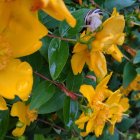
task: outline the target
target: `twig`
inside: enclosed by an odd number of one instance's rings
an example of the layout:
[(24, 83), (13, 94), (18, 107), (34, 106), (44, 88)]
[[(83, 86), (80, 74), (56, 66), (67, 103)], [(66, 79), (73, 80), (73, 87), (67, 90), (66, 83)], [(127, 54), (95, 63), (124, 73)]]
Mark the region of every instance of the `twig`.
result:
[(49, 79), (43, 75), (37, 72), (34, 72), (35, 74), (45, 80), (50, 82), (55, 85), (68, 96), (72, 99), (75, 100), (77, 100), (77, 94), (73, 93), (75, 92), (70, 91), (66, 88), (64, 84), (60, 83), (57, 82)]
[(64, 38), (50, 34), (46, 35), (51, 38), (56, 38), (64, 41), (73, 42), (77, 42), (77, 40), (73, 39)]
[(36, 120), (38, 121), (51, 126), (57, 129), (59, 129), (63, 131), (67, 131), (65, 129), (57, 125), (53, 124), (52, 123), (45, 120), (39, 119)]

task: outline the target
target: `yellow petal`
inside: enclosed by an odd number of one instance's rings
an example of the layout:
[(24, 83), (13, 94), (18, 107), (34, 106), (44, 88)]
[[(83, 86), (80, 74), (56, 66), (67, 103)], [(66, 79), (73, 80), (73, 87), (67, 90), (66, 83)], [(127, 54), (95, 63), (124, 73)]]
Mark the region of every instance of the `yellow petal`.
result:
[(6, 102), (2, 96), (0, 96), (0, 110), (7, 110), (8, 108)]
[(72, 56), (71, 63), (72, 68), (73, 72), (75, 75), (79, 73), (81, 73), (86, 61), (87, 58), (88, 60), (87, 56), (88, 58), (87, 54), (88, 55), (85, 51), (83, 52), (77, 53)]
[(15, 57), (19, 57), (31, 54), (38, 50), (41, 46), (42, 44), (40, 41), (41, 38), (46, 35), (48, 31), (47, 30), (39, 21), (37, 16), (37, 12), (35, 12), (31, 11), (31, 8), (33, 0), (14, 0), (12, 1), (8, 1), (0, 2), (0, 8), (2, 8), (0, 11), (0, 35), (4, 36), (11, 47), (13, 51), (13, 56)]
[(122, 60), (123, 55), (116, 45), (113, 45), (109, 47), (106, 51), (106, 53), (112, 55), (113, 58), (119, 62), (123, 61)]
[(117, 15), (113, 14), (113, 16), (112, 16), (106, 20), (103, 24), (103, 29), (101, 31), (97, 33), (96, 37), (99, 38), (103, 38), (110, 35), (111, 34), (115, 35), (123, 32), (125, 24), (124, 16), (123, 15), (115, 14)]
[(21, 61), (17, 59), (12, 59), (4, 69), (0, 70), (0, 95), (4, 97), (5, 98), (10, 99), (14, 99), (16, 95), (20, 97), (23, 100), (27, 100), (29, 96), (30, 92), (31, 93), (33, 81), (32, 70), (31, 66), (26, 62), (21, 62)]
[(111, 105), (115, 103), (119, 103), (121, 96), (121, 94), (120, 94), (116, 92), (116, 93), (113, 94), (107, 99), (106, 103), (107, 105)]
[(107, 84), (109, 81), (112, 75), (112, 73), (111, 73), (108, 75), (96, 86), (96, 90), (97, 92), (105, 88), (107, 88)]
[(80, 88), (80, 92), (82, 93), (85, 98), (87, 98), (88, 102), (91, 103), (94, 98), (95, 92), (94, 88), (90, 85), (82, 85)]
[(76, 21), (75, 19), (68, 10), (63, 1), (64, 0), (48, 0), (48, 2), (46, 6), (43, 10), (49, 15), (58, 20), (63, 21), (61, 20), (66, 20), (68, 24), (72, 27), (74, 27), (76, 25)]
[(102, 134), (103, 129), (105, 125), (105, 123), (104, 123), (101, 125), (96, 126), (95, 130), (95, 134), (97, 138), (98, 137)]
[(81, 52), (87, 49), (87, 45), (78, 43), (76, 43), (75, 47), (74, 45), (73, 53), (76, 53)]
[(12, 131), (12, 135), (16, 137), (22, 136), (25, 130), (26, 126), (25, 124), (24, 126), (19, 128), (17, 127), (15, 127), (17, 128)]
[(80, 125), (87, 122), (89, 119), (89, 117), (84, 115), (84, 113), (82, 114), (81, 115), (78, 120), (75, 121), (76, 126), (77, 125)]
[(112, 134), (113, 136), (114, 132), (115, 125), (114, 124), (110, 126), (109, 129), (110, 134)]
[(21, 122), (27, 125), (29, 123), (26, 112), (27, 110), (27, 109), (26, 105), (22, 102), (18, 101), (20, 102), (17, 102), (12, 105), (11, 111), (10, 115), (11, 113), (11, 116), (16, 117), (18, 117)]
[(93, 118), (91, 119), (87, 122), (86, 131), (86, 133), (89, 133), (93, 131), (95, 123), (94, 125), (94, 118)]
[(91, 65), (93, 66), (91, 66), (94, 72), (97, 77), (97, 78), (101, 80), (103, 77), (104, 79), (104, 77), (107, 73), (106, 59), (105, 58), (103, 54), (104, 53), (98, 52), (91, 52)]
[(127, 98), (122, 98), (120, 101), (120, 105), (122, 105), (122, 106), (124, 110), (123, 109), (124, 112), (128, 110), (130, 106), (129, 103), (129, 99)]

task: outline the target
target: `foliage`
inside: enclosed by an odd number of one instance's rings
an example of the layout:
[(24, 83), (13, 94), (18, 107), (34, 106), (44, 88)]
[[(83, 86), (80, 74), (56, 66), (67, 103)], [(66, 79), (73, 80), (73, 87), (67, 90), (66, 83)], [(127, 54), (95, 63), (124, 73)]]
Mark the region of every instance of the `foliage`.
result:
[[(78, 0), (64, 0), (65, 4), (72, 14), (73, 19), (68, 13), (67, 18), (71, 18), (72, 24), (66, 17), (62, 19), (57, 19), (48, 12), (48, 14), (46, 13), (46, 9), (38, 9), (38, 19), (43, 27), (39, 27), (42, 32), (36, 36), (34, 32), (30, 34), (42, 42), (41, 48), (36, 48), (36, 51), (31, 49), (32, 47), (28, 46), (32, 51), (28, 54), (11, 57), (13, 59), (19, 59), (23, 62), (25, 61), (32, 67), (33, 83), (28, 100), (20, 97), (18, 93), (13, 93), (14, 98), (8, 98), (0, 93), (0, 97), (4, 96), (8, 109), (0, 110), (0, 140), (28, 140), (32, 139), (37, 140), (110, 140), (136, 140), (140, 139), (140, 71), (140, 0), (124, 0), (123, 2), (120, 0), (83, 0), (81, 5)], [(82, 72), (75, 74), (71, 65), (72, 57), (76, 54), (73, 50), (76, 43), (87, 44), (97, 39), (96, 36), (89, 38), (91, 39), (88, 43), (81, 39), (81, 35), (82, 31), (85, 26), (84, 19), (90, 9), (99, 8), (103, 11), (103, 16), (102, 20), (103, 22), (110, 17), (114, 7), (115, 7), (119, 13), (124, 16), (125, 22), (125, 28), (123, 32), (125, 33), (125, 40), (123, 44), (117, 44), (123, 55), (122, 62), (116, 61), (109, 53), (104, 51), (102, 52), (105, 57), (107, 67), (107, 71), (100, 79), (93, 68), (91, 71), (89, 64), (84, 65)], [(122, 121), (116, 121), (114, 132), (111, 136), (109, 132), (109, 124), (111, 120), (105, 123), (102, 135), (98, 136), (94, 133), (89, 133), (86, 137), (82, 137), (81, 131), (75, 123), (79, 118), (83, 111), (86, 115), (91, 113), (89, 109), (91, 106), (88, 99), (80, 89), (82, 85), (90, 85), (95, 89), (106, 75), (110, 74), (112, 71), (112, 76), (108, 83), (108, 89), (113, 93), (120, 89), (119, 97), (121, 93), (122, 98), (128, 98), (130, 106), (125, 113), (122, 111)], [(26, 105), (30, 105), (30, 110), (35, 110), (38, 115), (37, 119), (33, 121), (30, 120), (30, 125), (27, 125), (24, 135), (15, 137), (12, 134), (13, 129), (15, 129), (21, 120), (16, 117), (19, 115), (11, 115), (11, 111), (14, 104), (19, 101), (23, 101)], [(1, 44), (1, 36), (6, 35), (1, 31), (2, 25), (0, 22), (0, 44)], [(112, 95), (100, 102), (107, 103), (107, 100)], [(31, 74), (27, 75), (22, 75), (22, 77), (31, 77)], [(26, 117), (30, 119), (31, 116), (27, 113)], [(57, 10), (59, 14), (61, 10), (59, 6)], [(73, 18), (76, 19), (77, 23), (74, 28), (75, 22)], [(1, 92), (3, 92), (2, 86), (0, 85)], [(98, 28), (97, 34), (101, 30), (103, 30)], [(3, 81), (1, 74), (0, 75), (1, 80), (3, 84)], [(104, 85), (100, 85), (100, 89), (102, 89)], [(80, 68), (82, 62), (77, 66)], [(0, 54), (2, 49), (1, 45), (0, 46)], [(2, 6), (0, 1), (0, 11)], [(0, 63), (0, 73), (1, 71), (1, 61)], [(9, 87), (10, 87), (9, 83), (5, 83)], [(4, 101), (0, 99), (0, 104)], [(118, 99), (115, 97), (114, 102)], [(64, 15), (65, 11), (61, 11)], [(104, 88), (101, 92), (105, 92)], [(21, 116), (25, 116), (21, 112)], [(2, 17), (0, 12), (1, 22)], [(86, 59), (83, 56), (82, 60)], [(50, 31), (47, 33), (46, 29)], [(96, 92), (100, 92), (97, 89)]]

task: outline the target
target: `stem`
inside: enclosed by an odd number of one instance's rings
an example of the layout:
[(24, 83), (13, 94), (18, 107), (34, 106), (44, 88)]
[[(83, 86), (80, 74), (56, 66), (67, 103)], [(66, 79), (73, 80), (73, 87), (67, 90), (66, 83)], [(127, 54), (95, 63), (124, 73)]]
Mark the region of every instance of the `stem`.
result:
[(35, 74), (45, 80), (50, 82), (55, 85), (68, 96), (72, 99), (75, 100), (77, 100), (77, 94), (73, 93), (75, 92), (70, 91), (66, 88), (64, 84), (56, 82), (57, 81), (53, 81), (49, 79), (43, 75), (37, 72), (34, 72)]
[(43, 123), (51, 126), (57, 129), (59, 129), (63, 131), (67, 131), (65, 129), (57, 125), (53, 124), (52, 123), (41, 119), (37, 119), (37, 121), (39, 121)]
[(77, 42), (77, 40), (73, 39), (64, 38), (57, 36), (49, 34), (47, 36), (51, 38), (56, 38), (64, 41), (73, 42)]

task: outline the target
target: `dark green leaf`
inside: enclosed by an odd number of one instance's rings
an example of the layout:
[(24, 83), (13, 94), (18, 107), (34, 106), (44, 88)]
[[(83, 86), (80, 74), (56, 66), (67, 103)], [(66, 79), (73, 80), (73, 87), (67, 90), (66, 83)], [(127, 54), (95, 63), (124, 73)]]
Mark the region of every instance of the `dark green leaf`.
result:
[(121, 123), (117, 125), (117, 128), (121, 131), (126, 131), (135, 123), (136, 119), (134, 118), (124, 118)]
[(127, 63), (124, 68), (123, 77), (123, 87), (125, 88), (126, 87), (133, 81), (137, 74), (135, 68), (131, 63)]
[(39, 51), (40, 51), (41, 55), (45, 58), (46, 61), (48, 61), (48, 49), (51, 39), (48, 37), (44, 37), (42, 40), (43, 45), (42, 46)]
[(65, 65), (68, 58), (69, 52), (68, 44), (67, 43), (62, 41), (58, 39), (53, 39), (50, 44), (49, 47), (48, 51), (49, 65), (50, 73), (53, 79), (59, 78), (58, 77), (63, 69), (63, 68)]
[(44, 136), (39, 134), (35, 134), (37, 135), (34, 135), (34, 140), (45, 140)]
[(69, 90), (76, 92), (78, 92), (80, 87), (83, 82), (83, 75), (82, 74), (76, 75), (75, 75), (71, 72), (70, 72), (67, 77), (66, 81), (66, 85)]
[(53, 97), (55, 90), (55, 86), (48, 82), (44, 81), (40, 83), (37, 87), (38, 88), (35, 88), (33, 92), (31, 101), (30, 106), (31, 109), (39, 109), (39, 107), (45, 103)]
[(114, 0), (116, 1), (112, 0), (105, 0), (104, 5), (105, 9), (107, 9), (111, 11), (113, 11), (111, 10), (115, 7), (118, 9), (116, 10), (121, 10), (122, 9), (130, 6), (135, 3), (135, 0)]
[(41, 114), (49, 113), (54, 112), (62, 108), (63, 106), (65, 94), (59, 91), (57, 92), (56, 92), (52, 98), (46, 103), (41, 106), (40, 107), (38, 113)]
[(9, 111), (7, 110), (5, 111), (0, 111), (0, 140), (4, 140), (4, 138), (6, 134), (8, 128), (9, 118)]
[(140, 63), (140, 51), (137, 51), (137, 53), (133, 61), (134, 64)]
[(70, 98), (67, 96), (66, 96), (64, 101), (63, 112), (63, 116), (65, 124), (67, 124), (69, 122), (69, 118), (70, 108)]

